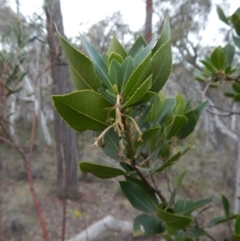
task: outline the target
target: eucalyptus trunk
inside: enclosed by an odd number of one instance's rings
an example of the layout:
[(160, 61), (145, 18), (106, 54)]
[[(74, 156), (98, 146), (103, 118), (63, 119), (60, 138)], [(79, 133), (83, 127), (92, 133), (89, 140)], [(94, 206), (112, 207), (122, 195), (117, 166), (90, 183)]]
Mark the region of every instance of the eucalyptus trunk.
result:
[[(56, 146), (57, 168), (57, 193), (58, 197), (62, 198), (77, 199), (79, 196), (78, 185), (77, 162), (76, 141), (76, 137), (75, 132), (71, 130), (67, 124), (63, 120), (55, 111), (54, 116), (55, 136)], [(53, 85), (52, 94), (57, 95), (62, 94), (67, 92), (71, 92), (72, 88), (68, 66), (65, 58), (64, 58), (56, 30), (56, 27), (60, 33), (64, 35), (63, 20), (62, 18), (60, 0), (45, 0), (45, 9), (47, 20), (48, 41), (49, 45), (49, 49), (51, 64), (51, 68), (53, 81)]]

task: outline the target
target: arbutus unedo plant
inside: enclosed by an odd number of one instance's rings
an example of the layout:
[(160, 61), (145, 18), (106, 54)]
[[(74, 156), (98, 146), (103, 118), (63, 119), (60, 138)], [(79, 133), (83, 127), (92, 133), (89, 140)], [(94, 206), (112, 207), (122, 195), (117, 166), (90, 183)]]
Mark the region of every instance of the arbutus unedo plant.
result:
[[(120, 186), (123, 193), (134, 208), (142, 212), (134, 221), (133, 230), (133, 236), (142, 235), (146, 236), (160, 234), (168, 240), (191, 240), (208, 234), (206, 230), (198, 225), (195, 217), (192, 213), (197, 209), (210, 204), (213, 200), (211, 198), (194, 201), (187, 199), (177, 199), (177, 194), (186, 173), (182, 172), (176, 180), (168, 199), (159, 188), (154, 179), (155, 174), (163, 173), (170, 167), (176, 164), (188, 149), (187, 144), (178, 144), (177, 140), (183, 140), (193, 132), (200, 116), (207, 107), (207, 102), (200, 103), (196, 108), (191, 107), (193, 100), (186, 101), (180, 93), (174, 98), (168, 98), (161, 90), (169, 77), (172, 69), (171, 40), (169, 19), (166, 18), (162, 31), (159, 37), (147, 44), (143, 37), (139, 36), (130, 49), (126, 51), (119, 41), (113, 37), (107, 52), (101, 55), (96, 50), (87, 40), (84, 36), (81, 37), (82, 43), (87, 51), (89, 57), (79, 51), (60, 35), (59, 36), (64, 52), (68, 60), (72, 80), (77, 91), (64, 95), (52, 96), (55, 108), (61, 117), (75, 130), (79, 132), (90, 130), (96, 131), (96, 137), (91, 146), (99, 146), (110, 157), (120, 162), (121, 168), (117, 168), (84, 161), (79, 164), (81, 171), (90, 173), (99, 178), (107, 179), (123, 176), (126, 181), (119, 181)], [(232, 217), (229, 213), (228, 218), (224, 217), (214, 223), (223, 222)], [(199, 213), (207, 209), (205, 206)]]

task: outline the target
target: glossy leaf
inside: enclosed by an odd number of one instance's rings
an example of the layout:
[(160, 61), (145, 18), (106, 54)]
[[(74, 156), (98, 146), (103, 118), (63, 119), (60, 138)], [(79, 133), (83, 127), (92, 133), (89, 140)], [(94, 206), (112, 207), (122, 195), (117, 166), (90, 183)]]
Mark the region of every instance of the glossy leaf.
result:
[(133, 228), (133, 236), (138, 236), (142, 235), (147, 236), (164, 233), (163, 232), (165, 231), (165, 228), (162, 222), (154, 217), (146, 214), (142, 214), (142, 215), (137, 216), (134, 221)]
[(164, 211), (160, 209), (158, 209), (157, 212), (158, 215), (161, 220), (170, 228), (174, 230), (181, 230), (186, 228), (190, 225), (193, 220), (191, 218), (184, 216), (182, 216), (174, 214)]
[(186, 106), (186, 102), (184, 98), (181, 94), (177, 94), (175, 98), (176, 102), (176, 107), (174, 109), (174, 113), (177, 115), (183, 115), (185, 112)]
[(104, 110), (112, 105), (100, 94), (92, 90), (85, 90), (81, 91), (77, 91), (66, 95), (57, 95), (51, 96), (55, 107), (58, 113), (67, 123), (71, 127), (75, 130), (81, 132), (88, 130), (101, 130), (105, 129), (108, 125), (106, 123), (107, 117), (107, 111)]
[(151, 88), (152, 84), (152, 76), (150, 76), (141, 84), (142, 85), (138, 87), (132, 95), (126, 102), (123, 107), (127, 107), (132, 105), (138, 102), (148, 91)]
[(181, 130), (184, 125), (188, 122), (188, 119), (184, 116), (175, 116), (171, 124), (165, 128), (164, 133), (165, 131), (165, 135), (167, 139), (171, 139), (172, 137), (177, 135)]
[(124, 63), (123, 62), (123, 58), (121, 57), (122, 56), (114, 52), (112, 52), (109, 57), (108, 60), (108, 67), (110, 65), (113, 60), (115, 60), (120, 64)]
[(153, 56), (151, 62), (151, 69), (153, 76), (153, 84), (151, 90), (157, 93), (158, 92), (160, 91), (165, 84), (172, 70), (172, 59), (171, 46), (171, 42), (169, 41), (167, 42), (161, 46)]
[(133, 59), (130, 57), (132, 56), (128, 56), (124, 61), (122, 65), (122, 70), (120, 71), (122, 71), (121, 75), (122, 81), (120, 83), (119, 87), (120, 93), (122, 93), (124, 88), (125, 88), (126, 83), (133, 71)]
[(81, 171), (84, 172), (90, 173), (99, 178), (105, 179), (112, 178), (119, 176), (125, 175), (125, 173), (123, 170), (107, 166), (97, 164), (89, 162), (80, 162), (79, 165)]
[(122, 81), (121, 76), (121, 64), (117, 61), (114, 59), (111, 62), (111, 63), (109, 67), (109, 75), (112, 86), (113, 85), (115, 84), (119, 89), (120, 86), (120, 82)]
[(160, 47), (171, 39), (171, 34), (170, 25), (169, 16), (167, 16), (164, 22), (163, 28), (159, 38), (156, 43), (152, 51), (154, 55), (157, 51), (158, 51)]
[(96, 74), (94, 67), (90, 59), (71, 45), (71, 44), (58, 33), (61, 45), (63, 49), (70, 66), (70, 70), (71, 78), (75, 88), (79, 90), (90, 89), (97, 91), (101, 86), (101, 82)]
[(134, 43), (130, 49), (128, 53), (128, 55), (132, 57), (133, 59), (141, 47), (145, 47), (147, 44), (147, 43), (144, 38), (140, 35)]
[(185, 209), (183, 209), (179, 212), (177, 213), (180, 214), (185, 214), (190, 213), (196, 209), (197, 209), (203, 206), (208, 205), (208, 204), (213, 202), (213, 199), (211, 198), (207, 198), (209, 199), (204, 199), (193, 202), (191, 204), (187, 205), (186, 205)]
[(141, 105), (148, 102), (153, 98), (155, 97), (156, 93), (151, 91), (147, 91), (145, 95), (143, 95), (141, 99), (137, 101), (134, 105)]
[(123, 58), (121, 59), (125, 59), (127, 55), (127, 53), (124, 48), (115, 36), (113, 36), (112, 41), (111, 39), (110, 45), (107, 51), (107, 55), (111, 55), (112, 52), (114, 52), (118, 54)]
[(221, 47), (217, 47), (213, 52), (211, 55), (211, 61), (215, 68), (219, 70), (224, 70), (226, 59), (226, 55), (224, 51)]
[[(119, 150), (120, 152), (119, 145), (119, 138), (117, 133), (112, 129), (111, 129), (105, 134), (104, 139), (104, 144), (101, 138), (99, 145), (104, 153), (113, 159), (118, 161), (122, 161), (122, 158), (118, 156)], [(100, 132), (96, 133), (99, 135), (102, 133)]]
[(142, 188), (145, 193), (148, 197), (149, 199), (156, 208), (159, 203), (157, 196), (156, 198), (155, 192), (150, 189), (149, 188), (142, 180), (138, 179), (138, 175), (137, 178), (135, 178), (131, 176), (125, 176), (126, 181), (131, 182), (137, 185), (141, 188)]
[(217, 73), (217, 71), (215, 67), (213, 66), (212, 62), (211, 62), (207, 60), (202, 60), (199, 62), (203, 63), (207, 70), (213, 73)]
[(188, 120), (188, 122), (184, 125), (182, 129), (178, 135), (179, 139), (182, 139), (186, 137), (191, 134), (194, 130), (198, 120), (201, 114), (206, 110), (208, 106), (208, 101), (204, 102), (198, 106), (193, 110), (186, 113), (185, 115)]
[(107, 67), (104, 62), (101, 56), (97, 51), (87, 40), (84, 36), (81, 36), (81, 38), (82, 42), (88, 53), (92, 61), (98, 76), (104, 85), (105, 85), (110, 89), (111, 89), (112, 85), (109, 77)]
[(144, 80), (145, 75), (149, 67), (150, 61), (151, 56), (149, 55), (134, 71), (131, 75), (126, 83), (126, 85), (124, 91), (124, 97), (126, 101), (129, 97), (131, 97), (138, 87), (140, 87)]
[(161, 129), (161, 127), (154, 127), (156, 128), (151, 128), (146, 130), (146, 131), (143, 132), (142, 139), (144, 141), (140, 142), (136, 140), (135, 139), (134, 146), (136, 148), (141, 145), (145, 144), (153, 135)]
[(124, 194), (129, 201), (132, 205), (132, 206), (138, 210), (149, 213), (155, 212), (156, 208), (155, 206), (149, 197), (141, 187), (134, 183), (126, 181), (122, 181), (118, 183), (120, 183), (120, 186)]
[(226, 24), (229, 25), (229, 23), (228, 19), (225, 14), (221, 7), (219, 6), (217, 6), (217, 13), (220, 20)]
[(152, 47), (155, 41), (156, 40), (152, 39), (145, 48), (143, 48), (140, 52), (139, 51), (136, 55), (134, 59), (134, 69), (141, 64), (142, 61), (150, 54), (151, 54)]
[(176, 102), (175, 100), (171, 98), (165, 99), (162, 102), (159, 96), (158, 98), (155, 99), (155, 101), (152, 106), (150, 111), (146, 117), (146, 122), (147, 120), (150, 125), (152, 124), (155, 125), (160, 123), (162, 125), (165, 120), (166, 116), (174, 109)]

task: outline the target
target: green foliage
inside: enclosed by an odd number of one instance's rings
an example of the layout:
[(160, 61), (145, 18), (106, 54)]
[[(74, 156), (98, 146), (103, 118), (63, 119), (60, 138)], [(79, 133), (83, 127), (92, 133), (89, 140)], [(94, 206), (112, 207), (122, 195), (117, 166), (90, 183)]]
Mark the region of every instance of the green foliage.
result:
[[(146, 236), (160, 234), (169, 239), (173, 236), (178, 240), (186, 240), (200, 237), (206, 234), (205, 229), (194, 225), (195, 218), (192, 213), (199, 208), (206, 208), (213, 200), (209, 198), (196, 201), (178, 198), (178, 192), (186, 172), (181, 173), (177, 179), (168, 200), (155, 182), (155, 173), (165, 175), (166, 171), (181, 160), (188, 148), (184, 141), (194, 130), (201, 115), (208, 106), (207, 102), (200, 103), (196, 108), (192, 106), (193, 100), (186, 101), (180, 93), (175, 98), (169, 98), (161, 91), (170, 75), (172, 68), (171, 39), (169, 18), (166, 18), (161, 35), (156, 39), (147, 44), (142, 36), (138, 37), (130, 50), (126, 51), (117, 38), (113, 37), (108, 50), (101, 55), (97, 51), (88, 41), (86, 37), (82, 36), (82, 42), (88, 53), (89, 57), (72, 47), (63, 37), (59, 35), (65, 54), (68, 59), (73, 82), (78, 91), (61, 96), (52, 96), (56, 109), (62, 118), (74, 129), (80, 132), (88, 130), (95, 130), (97, 135), (92, 146), (100, 145), (103, 151), (110, 157), (118, 161), (123, 169), (86, 162), (79, 162), (81, 171), (90, 173), (100, 178), (121, 178), (119, 182), (122, 192), (134, 208), (144, 213), (137, 216), (134, 221), (133, 230), (134, 236), (142, 235)], [(218, 47), (209, 58), (204, 62), (209, 71), (223, 72), (232, 64), (235, 52), (230, 44), (224, 48)], [(204, 74), (199, 73), (199, 79), (204, 80)], [(240, 86), (234, 86), (237, 92)], [(235, 233), (238, 235), (238, 228)]]

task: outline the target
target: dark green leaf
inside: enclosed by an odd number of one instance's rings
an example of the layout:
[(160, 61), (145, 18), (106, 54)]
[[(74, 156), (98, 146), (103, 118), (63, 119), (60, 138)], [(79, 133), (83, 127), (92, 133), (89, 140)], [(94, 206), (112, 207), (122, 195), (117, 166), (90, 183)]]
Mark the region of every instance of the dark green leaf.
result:
[(110, 90), (112, 86), (108, 73), (107, 68), (107, 67), (104, 62), (101, 56), (97, 51), (87, 40), (84, 36), (81, 36), (81, 39), (89, 55), (92, 60), (93, 64), (98, 75), (98, 76), (105, 86), (106, 85)]
[[(115, 160), (121, 161), (122, 159), (122, 158), (118, 156), (119, 150), (120, 152), (119, 145), (119, 138), (117, 133), (112, 129), (111, 129), (105, 134), (104, 139), (104, 144), (102, 140), (102, 138), (99, 142), (99, 144), (104, 153), (110, 157)], [(98, 132), (98, 134), (99, 136), (101, 132)]]
[(217, 71), (210, 61), (206, 60), (202, 60), (199, 62), (202, 62), (206, 68), (206, 69), (212, 73), (217, 73)]
[(122, 80), (120, 83), (119, 89), (120, 93), (122, 93), (126, 83), (133, 71), (133, 58), (132, 60), (131, 56), (128, 56), (124, 61), (122, 65), (122, 72), (121, 76)]
[(60, 41), (66, 57), (68, 60), (70, 66), (70, 70), (71, 78), (76, 89), (81, 90), (88, 89), (92, 89), (96, 91), (101, 87), (101, 82), (96, 74), (92, 63), (89, 58), (76, 49), (71, 45), (58, 33), (59, 35)]
[(115, 84), (118, 88), (118, 89), (120, 88), (122, 79), (121, 78), (121, 64), (114, 59), (111, 62), (111, 63), (109, 67), (109, 74), (110, 80), (113, 86)]
[(160, 203), (159, 202), (155, 194), (155, 192), (154, 192), (150, 189), (149, 188), (142, 180), (135, 178), (131, 176), (125, 176), (125, 179), (129, 182), (131, 182), (137, 185), (141, 188), (142, 188), (145, 193), (154, 206), (156, 206)]
[(112, 52), (114, 52), (118, 54), (123, 58), (121, 59), (125, 59), (127, 55), (127, 53), (121, 44), (115, 36), (114, 35), (111, 41), (110, 45), (107, 51), (107, 55), (111, 55)]
[(193, 110), (186, 113), (185, 116), (187, 117), (188, 121), (183, 127), (179, 134), (178, 135), (179, 139), (182, 139), (186, 137), (191, 134), (194, 130), (198, 120), (201, 114), (206, 110), (208, 106), (208, 101), (204, 102), (198, 106)]
[(166, 116), (174, 109), (176, 102), (175, 100), (171, 98), (165, 99), (162, 102), (159, 96), (155, 99), (155, 101), (152, 106), (150, 111), (146, 117), (146, 122), (147, 120), (150, 125), (152, 124), (155, 125), (160, 123), (162, 125), (165, 120)]
[(182, 216), (174, 214), (164, 211), (160, 209), (158, 209), (157, 212), (158, 215), (161, 220), (170, 228), (174, 230), (181, 230), (186, 228), (190, 225), (193, 220), (191, 218), (184, 216)]
[(139, 236), (141, 235), (148, 236), (163, 233), (165, 230), (165, 228), (161, 221), (152, 216), (146, 215), (147, 214), (143, 214), (138, 216), (137, 216), (134, 221), (133, 228), (133, 236)]
[(201, 207), (206, 205), (214, 201), (212, 200), (214, 199), (210, 198), (208, 199), (204, 199), (193, 202), (190, 203), (192, 204), (186, 205), (185, 209), (181, 210), (182, 211), (177, 213), (179, 214), (185, 214), (190, 213), (194, 210)]
[(176, 103), (176, 107), (174, 109), (174, 113), (177, 115), (183, 115), (185, 112), (186, 106), (186, 102), (184, 98), (181, 94), (177, 94), (176, 98), (175, 96)]
[(150, 76), (141, 84), (142, 85), (138, 87), (132, 95), (125, 103), (123, 107), (127, 107), (132, 105), (138, 102), (148, 91), (151, 88), (152, 84), (152, 76)]
[(109, 178), (113, 178), (118, 176), (125, 175), (125, 173), (123, 170), (107, 166), (97, 164), (88, 162), (80, 162), (79, 165), (81, 171), (84, 172), (90, 173), (99, 178), (107, 179)]
[(123, 58), (121, 57), (122, 56), (114, 52), (112, 52), (108, 59), (108, 66), (111, 64), (112, 60), (115, 60), (120, 64), (124, 63), (123, 62)]
[(223, 194), (222, 196), (222, 203), (223, 205), (226, 218), (228, 218), (230, 213), (230, 208), (229, 203), (227, 199)]
[(233, 83), (232, 86), (233, 88), (236, 92), (233, 94), (240, 93), (240, 83)]
[(151, 128), (146, 130), (146, 131), (143, 132), (142, 139), (144, 141), (140, 142), (136, 140), (135, 139), (134, 146), (136, 148), (141, 145), (145, 144), (153, 135), (161, 129), (161, 127), (154, 127), (156, 128)]
[(85, 90), (81, 91), (77, 91), (66, 95), (59, 95), (51, 96), (55, 107), (60, 116), (65, 120), (70, 127), (77, 131), (82, 132), (86, 130), (101, 130), (105, 129), (108, 125), (106, 123), (107, 117), (107, 113), (104, 109), (111, 107), (111, 104), (100, 94), (92, 90)]
[(178, 134), (181, 130), (184, 125), (188, 122), (188, 119), (184, 116), (175, 116), (174, 119), (173, 119), (171, 124), (165, 128), (164, 132), (167, 139), (171, 139), (174, 136), (178, 135)]
[(133, 105), (141, 105), (148, 102), (153, 98), (155, 97), (156, 93), (151, 91), (146, 91), (148, 92), (144, 95), (143, 96), (140, 100), (139, 100)]
[(235, 222), (235, 233), (239, 235), (240, 235), (240, 215), (238, 215)]
[(153, 56), (151, 62), (151, 68), (153, 76), (153, 84), (151, 90), (157, 93), (160, 91), (165, 84), (172, 70), (172, 59), (171, 46), (171, 42), (169, 41), (167, 42), (161, 46)]
[(225, 66), (226, 59), (226, 55), (223, 49), (224, 48), (218, 47), (213, 51), (213, 53), (211, 55), (211, 61), (214, 66), (217, 70), (224, 70)]
[(134, 59), (134, 69), (141, 64), (144, 59), (150, 54), (151, 54), (151, 50), (154, 43), (154, 41), (155, 43), (154, 38), (150, 43), (138, 53), (137, 54)]
[(144, 78), (147, 71), (149, 67), (151, 55), (149, 55), (134, 71), (130, 76), (128, 80), (124, 89), (124, 99), (126, 100), (132, 96), (135, 91), (139, 88), (145, 79)]
[(158, 51), (160, 47), (171, 39), (171, 35), (170, 24), (169, 17), (167, 16), (164, 22), (163, 28), (159, 38), (156, 43), (152, 51), (153, 53), (153, 55)]
[(128, 55), (132, 57), (133, 59), (141, 47), (145, 47), (147, 44), (147, 43), (141, 35), (140, 35), (130, 49), (128, 53)]
[(183, 212), (182, 211), (186, 209), (186, 201), (183, 199), (181, 199), (177, 201), (174, 206), (174, 212), (175, 214), (179, 214)]
[(219, 6), (217, 6), (217, 13), (220, 20), (226, 24), (229, 25), (229, 23), (228, 19), (225, 14), (221, 7)]
[(125, 181), (121, 181), (120, 183), (119, 181), (122, 190), (124, 194), (129, 201), (132, 205), (132, 206), (138, 210), (149, 213), (153, 213), (156, 211), (156, 207), (153, 203), (152, 201), (142, 188), (136, 184), (131, 182)]

